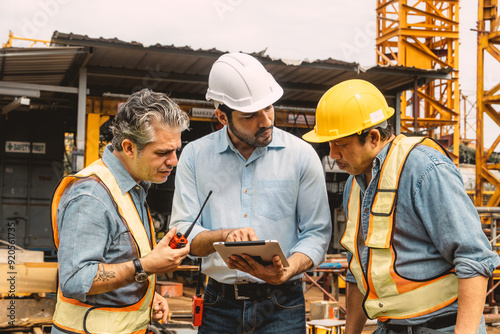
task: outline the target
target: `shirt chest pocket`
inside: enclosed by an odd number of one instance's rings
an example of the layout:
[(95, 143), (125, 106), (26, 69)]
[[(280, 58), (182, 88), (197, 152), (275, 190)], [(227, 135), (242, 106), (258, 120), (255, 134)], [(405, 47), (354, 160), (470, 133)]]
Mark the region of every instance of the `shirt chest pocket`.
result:
[(259, 215), (276, 221), (293, 215), (296, 207), (296, 195), (294, 187), (294, 181), (290, 180), (263, 180), (259, 182), (259, 188), (258, 207), (257, 211)]

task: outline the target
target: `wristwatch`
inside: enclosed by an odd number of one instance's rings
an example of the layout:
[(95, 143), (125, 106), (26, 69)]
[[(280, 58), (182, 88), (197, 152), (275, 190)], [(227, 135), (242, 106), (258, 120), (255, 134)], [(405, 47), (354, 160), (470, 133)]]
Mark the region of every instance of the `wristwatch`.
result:
[(147, 273), (143, 270), (140, 260), (137, 258), (138, 259), (134, 259), (133, 262), (135, 269), (135, 281), (141, 283), (145, 282), (148, 278), (148, 277)]

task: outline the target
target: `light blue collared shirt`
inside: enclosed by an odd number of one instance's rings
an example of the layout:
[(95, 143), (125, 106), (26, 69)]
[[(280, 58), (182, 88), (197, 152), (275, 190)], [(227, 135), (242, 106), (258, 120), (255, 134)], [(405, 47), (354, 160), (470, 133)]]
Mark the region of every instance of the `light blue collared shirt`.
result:
[[(331, 220), (323, 168), (317, 154), (310, 144), (280, 129), (274, 128), (272, 141), (268, 146), (256, 148), (248, 161), (236, 150), (229, 139), (227, 128), (222, 129), (188, 144), (183, 150), (177, 167), (171, 224), (178, 227), (179, 231), (184, 232), (197, 215), (210, 190), (214, 191), (198, 221), (188, 238), (190, 243), (201, 231), (250, 227), (254, 229), (259, 239), (278, 240), (287, 258), (296, 251), (308, 256), (316, 266), (324, 261), (331, 235)], [(222, 283), (231, 283), (242, 280), (262, 282), (249, 274), (228, 268), (217, 252), (203, 258), (202, 269), (205, 274)]]
[[(436, 277), (454, 268), (458, 278), (468, 278), (480, 275), (490, 277), (500, 262), (498, 254), (494, 253), (482, 229), (478, 214), (465, 189), (460, 172), (449, 158), (428, 146), (421, 145), (414, 148), (410, 153), (401, 174), (396, 203), (393, 243), (396, 254), (396, 266), (398, 274), (410, 280), (424, 280)], [(387, 156), (389, 145), (386, 145), (374, 160), (372, 167), (372, 180), (368, 186), (363, 175), (354, 176), (361, 189), (361, 229), (364, 241), (366, 238), (371, 206), (380, 175), (380, 169)], [(412, 319), (390, 321), (394, 324), (417, 324), (425, 321), (434, 316), (457, 311), (457, 302), (428, 315)], [(351, 175), (345, 185), (343, 203), (346, 213), (353, 178)], [(363, 242), (358, 242), (364, 272), (367, 266), (368, 251)], [(346, 277), (347, 282), (356, 282), (354, 277), (349, 271)]]

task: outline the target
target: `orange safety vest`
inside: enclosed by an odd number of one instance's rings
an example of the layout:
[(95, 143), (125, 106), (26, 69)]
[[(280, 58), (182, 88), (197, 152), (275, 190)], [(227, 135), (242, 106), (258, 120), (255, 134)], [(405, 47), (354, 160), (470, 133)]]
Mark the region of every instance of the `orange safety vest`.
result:
[[(53, 325), (62, 330), (69, 333), (108, 333), (112, 334), (145, 333), (151, 321), (152, 305), (155, 288), (155, 275), (149, 275), (148, 280), (148, 288), (146, 294), (135, 304), (114, 307), (106, 306), (101, 307), (86, 304), (74, 299), (64, 297), (59, 286), (56, 306), (53, 318)], [(57, 225), (57, 209), (64, 190), (76, 180), (92, 177), (97, 178), (105, 187), (116, 205), (118, 213), (128, 228), (136, 242), (136, 251), (139, 257), (144, 257), (152, 251), (151, 245), (156, 246), (155, 239), (151, 237), (151, 244), (129, 192), (123, 195), (115, 179), (103, 162), (99, 159), (78, 173), (64, 178), (60, 182), (54, 194), (51, 206), (52, 214), (52, 222), (54, 243), (59, 249), (59, 237)], [(151, 235), (154, 230), (152, 220), (148, 209), (148, 213)]]
[(360, 195), (360, 188), (355, 179), (353, 179), (347, 210), (348, 221), (341, 243), (352, 255), (349, 268), (356, 279), (358, 288), (365, 296), (363, 303), (364, 310), (369, 318), (384, 321), (391, 319), (405, 319), (425, 315), (440, 309), (454, 302), (458, 297), (458, 279), (453, 270), (445, 273), (438, 277), (424, 281), (414, 281), (398, 276), (395, 266), (395, 253), (392, 243), (395, 209), (399, 181), (404, 164), (411, 150), (418, 145), (426, 145), (436, 149), (447, 155), (446, 151), (438, 144), (430, 138), (416, 137), (406, 137), (400, 134), (392, 142), (385, 160), (381, 168), (376, 194), (373, 200), (370, 212), (368, 231), (365, 244), (369, 248), (367, 269), (365, 273), (362, 268), (357, 243), (360, 225), (359, 221), (361, 204)]

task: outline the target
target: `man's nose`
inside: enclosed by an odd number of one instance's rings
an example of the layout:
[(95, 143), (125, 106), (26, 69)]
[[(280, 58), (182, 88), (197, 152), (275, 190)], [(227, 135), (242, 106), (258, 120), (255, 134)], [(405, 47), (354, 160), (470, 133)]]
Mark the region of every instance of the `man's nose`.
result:
[(338, 148), (336, 144), (331, 142), (329, 142), (330, 146), (330, 157), (335, 160), (341, 159), (342, 157)]
[(262, 128), (269, 128), (273, 123), (272, 119), (268, 113), (264, 112), (263, 112), (259, 120), (259, 127)]
[(169, 154), (166, 160), (165, 158), (165, 164), (166, 166), (170, 166), (174, 167), (177, 166), (178, 160), (177, 154), (174, 150), (170, 155)]

